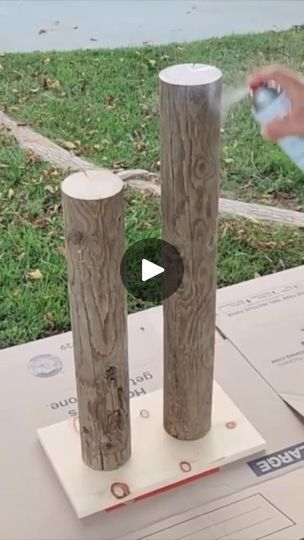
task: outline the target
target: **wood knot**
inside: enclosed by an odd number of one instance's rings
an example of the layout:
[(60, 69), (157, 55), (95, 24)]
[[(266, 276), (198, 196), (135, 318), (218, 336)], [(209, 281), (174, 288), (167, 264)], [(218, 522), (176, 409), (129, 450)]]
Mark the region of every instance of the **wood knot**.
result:
[(83, 242), (84, 240), (84, 235), (81, 231), (76, 229), (72, 229), (69, 234), (69, 240), (74, 244), (79, 244)]
[(113, 449), (113, 444), (111, 442), (107, 442), (105, 446), (106, 450), (110, 451), (111, 450)]
[(206, 170), (206, 163), (204, 159), (202, 158), (198, 158), (195, 164), (195, 172), (198, 178), (204, 177)]
[(116, 380), (117, 372), (117, 368), (115, 366), (111, 365), (106, 368), (106, 378), (111, 381), (115, 381)]

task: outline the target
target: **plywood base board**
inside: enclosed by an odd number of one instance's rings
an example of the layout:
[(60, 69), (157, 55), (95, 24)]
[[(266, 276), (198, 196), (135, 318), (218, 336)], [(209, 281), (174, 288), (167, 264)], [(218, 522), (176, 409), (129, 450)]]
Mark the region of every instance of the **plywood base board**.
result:
[(96, 472), (88, 467), (82, 462), (78, 421), (76, 417), (38, 430), (38, 437), (78, 517), (82, 518), (103, 510), (112, 509), (122, 504), (155, 494), (160, 491), (199, 477), (208, 472), (224, 465), (258, 452), (265, 448), (265, 442), (254, 428), (217, 383), (214, 383), (212, 428), (206, 437), (197, 441), (178, 441), (167, 434), (163, 428), (163, 391), (158, 390), (131, 400), (132, 450), (132, 457), (124, 466), (117, 470), (109, 472)]

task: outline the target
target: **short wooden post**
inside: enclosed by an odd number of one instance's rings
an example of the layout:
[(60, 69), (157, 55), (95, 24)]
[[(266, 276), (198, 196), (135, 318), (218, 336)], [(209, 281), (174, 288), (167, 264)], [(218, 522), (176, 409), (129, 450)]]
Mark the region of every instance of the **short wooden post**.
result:
[(215, 330), (216, 259), (218, 201), (221, 86), (221, 71), (212, 66), (186, 64), (169, 67), (160, 73), (160, 117), (163, 239), (175, 246), (182, 256), (184, 264), (184, 278), (181, 286), (174, 295), (164, 301), (164, 428), (170, 435), (183, 440), (193, 440), (201, 438), (210, 430), (211, 423)]
[(130, 428), (128, 359), (127, 354), (127, 314), (125, 293), (120, 275), (120, 265), (124, 247), (123, 202), (123, 185), (121, 180), (111, 172), (87, 171), (73, 174), (64, 180), (62, 184), (63, 207), (65, 226), (65, 237), (68, 272), (70, 303), (79, 411), (79, 422), (83, 462), (95, 470), (113, 470), (124, 464), (131, 454)]

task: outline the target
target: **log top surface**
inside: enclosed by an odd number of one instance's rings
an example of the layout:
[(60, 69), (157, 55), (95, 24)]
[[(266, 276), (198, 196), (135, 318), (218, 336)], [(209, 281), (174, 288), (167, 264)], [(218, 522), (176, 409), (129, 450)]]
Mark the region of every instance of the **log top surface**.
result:
[(192, 86), (210, 84), (216, 81), (222, 77), (222, 74), (220, 70), (214, 66), (205, 64), (197, 64), (190, 63), (186, 64), (182, 64), (170, 66), (161, 71), (159, 76), (161, 81), (171, 85)]
[(104, 170), (87, 170), (85, 171), (80, 171), (70, 175), (62, 183), (62, 189), (63, 193), (72, 198), (84, 200), (98, 200), (108, 198), (113, 196), (120, 192), (123, 188), (123, 182), (119, 177), (110, 171)]

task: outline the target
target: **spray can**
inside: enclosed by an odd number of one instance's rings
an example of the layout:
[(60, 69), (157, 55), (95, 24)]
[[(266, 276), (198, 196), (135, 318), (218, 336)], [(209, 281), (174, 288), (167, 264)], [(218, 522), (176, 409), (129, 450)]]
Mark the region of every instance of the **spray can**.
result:
[[(263, 85), (251, 89), (252, 103), (253, 114), (257, 121), (262, 125), (269, 123), (275, 118), (288, 114), (291, 108), (291, 102), (286, 94), (278, 88), (271, 87), (267, 85)], [(278, 141), (278, 144), (294, 163), (304, 172), (304, 138), (296, 136), (289, 136), (283, 138)]]

